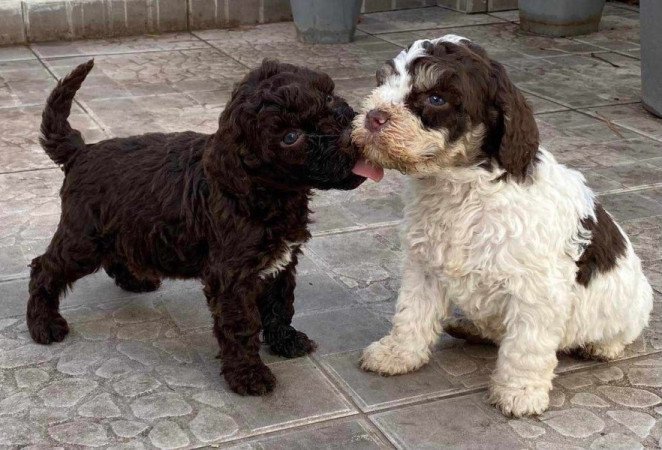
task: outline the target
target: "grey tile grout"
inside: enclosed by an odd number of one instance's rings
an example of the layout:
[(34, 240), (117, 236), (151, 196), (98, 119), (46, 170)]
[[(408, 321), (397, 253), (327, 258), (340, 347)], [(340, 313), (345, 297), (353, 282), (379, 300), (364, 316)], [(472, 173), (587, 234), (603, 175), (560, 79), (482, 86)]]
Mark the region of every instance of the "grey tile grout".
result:
[(401, 223), (402, 219), (392, 221), (378, 222), (371, 224), (350, 226), (348, 227), (343, 227), (317, 232), (313, 232), (311, 233), (313, 237), (321, 237), (333, 235), (349, 233), (357, 231), (364, 231), (382, 228), (386, 228), (398, 225)]
[(368, 412), (363, 411), (363, 410), (354, 399), (337, 380), (333, 377), (322, 363), (317, 359), (317, 355), (313, 353), (310, 357), (311, 360), (324, 376), (343, 396), (356, 410), (358, 412), (358, 416), (364, 419), (371, 427), (385, 442), (391, 445), (391, 448), (396, 448), (392, 442), (380, 428), (373, 423)]
[[(430, 398), (419, 399), (408, 402), (403, 398), (403, 402), (393, 405), (377, 406), (364, 413), (369, 417), (378, 414), (395, 410), (432, 403), (438, 401), (446, 400), (473, 395), (478, 393), (485, 392), (489, 389), (489, 384), (481, 387), (469, 388), (463, 391), (454, 392), (449, 394), (442, 394), (438, 395), (430, 394)], [(559, 378), (563, 376), (586, 372), (593, 370), (627, 362), (640, 360), (658, 355), (662, 355), (662, 350), (655, 350), (648, 353), (626, 357), (612, 361), (608, 361), (590, 360), (588, 365), (575, 367), (555, 374), (555, 378)], [(332, 353), (331, 355), (339, 355), (356, 351), (356, 350)]]
[[(579, 113), (598, 120), (605, 122), (605, 120), (603, 120), (590, 113), (589, 109), (594, 109), (610, 107), (617, 106), (625, 106), (630, 105), (641, 104), (641, 101), (632, 101), (634, 102), (612, 104), (608, 105), (588, 106), (584, 106), (577, 108), (572, 108), (572, 110)], [(613, 123), (617, 126), (632, 132), (639, 135), (658, 142), (662, 142), (660, 138), (654, 137), (653, 136), (629, 126)]]
[[(76, 54), (66, 54), (54, 56), (38, 56), (38, 58), (42, 58), (47, 61), (56, 61), (74, 58), (86, 58), (106, 56), (119, 56), (148, 53), (146, 54), (181, 51), (209, 49), (209, 44), (206, 46), (194, 47), (190, 48), (174, 49), (139, 50), (131, 51), (106, 53), (102, 52), (96, 52)], [(192, 40), (188, 42), (197, 42), (197, 40)], [(32, 46), (28, 47), (32, 50)]]
[(59, 169), (58, 165), (51, 167), (42, 167), (27, 169), (21, 169), (13, 171), (0, 171), (0, 175), (6, 175), (22, 173), (31, 172), (43, 171)]
[(231, 59), (242, 66), (251, 71), (251, 67), (247, 65), (231, 55), (220, 48), (220, 47), (216, 46), (207, 40), (201, 37), (193, 31), (188, 32), (193, 36), (200, 41), (204, 43), (219, 53)]
[(601, 193), (597, 193), (597, 196), (610, 195), (623, 193), (638, 192), (650, 189), (650, 190), (662, 187), (662, 182), (657, 182), (659, 183), (654, 183), (650, 184), (637, 186), (622, 188), (617, 188), (600, 192)]
[[(359, 417), (359, 413), (350, 415), (325, 419), (321, 421), (296, 425), (293, 426), (242, 437), (222, 441), (216, 444), (211, 444), (201, 445), (193, 448), (206, 448), (210, 445), (217, 446), (220, 448), (229, 448), (243, 443), (247, 443), (257, 439), (261, 439), (271, 437), (276, 437), (283, 436), (295, 432), (304, 431), (310, 429), (314, 429), (322, 425), (330, 424), (330, 425), (346, 423), (355, 420)], [(390, 440), (378, 436), (387, 443), (390, 444)], [(373, 424), (369, 421), (370, 420), (362, 420), (370, 426)], [(387, 447), (391, 449), (396, 447)]]

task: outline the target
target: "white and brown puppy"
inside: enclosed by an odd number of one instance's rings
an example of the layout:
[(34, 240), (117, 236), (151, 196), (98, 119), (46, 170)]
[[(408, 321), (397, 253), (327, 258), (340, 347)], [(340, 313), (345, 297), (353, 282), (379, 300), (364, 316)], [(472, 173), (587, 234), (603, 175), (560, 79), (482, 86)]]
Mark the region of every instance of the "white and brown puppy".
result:
[[(405, 202), (404, 265), (402, 283), (391, 333), (368, 347), (363, 353), (362, 368), (384, 374), (400, 374), (416, 370), (429, 361), (430, 348), (441, 332), (445, 320), (451, 334), (489, 339), (500, 345), (498, 359), (490, 390), (491, 401), (506, 414), (516, 416), (542, 413), (547, 407), (559, 350), (581, 349), (593, 357), (608, 360), (620, 356), (625, 346), (637, 338), (647, 324), (652, 306), (652, 292), (626, 234), (600, 205), (581, 174), (556, 162), (554, 156), (539, 146), (539, 135), (532, 111), (501, 65), (490, 59), (482, 48), (460, 36), (448, 35), (438, 39), (417, 41), (377, 72), (378, 87), (368, 97), (354, 123), (353, 138), (373, 165), (396, 169), (410, 176), (410, 196)], [(469, 320), (449, 322), (453, 304), (460, 308)]]

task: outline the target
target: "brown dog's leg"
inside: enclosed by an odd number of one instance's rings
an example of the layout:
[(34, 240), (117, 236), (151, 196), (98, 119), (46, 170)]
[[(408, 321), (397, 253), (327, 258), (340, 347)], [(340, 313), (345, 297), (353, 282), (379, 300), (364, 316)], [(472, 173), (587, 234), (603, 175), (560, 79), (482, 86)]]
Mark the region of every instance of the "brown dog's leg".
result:
[(261, 281), (255, 278), (243, 279), (236, 277), (227, 277), (207, 276), (205, 282), (205, 293), (214, 321), (213, 330), (220, 347), (220, 357), (222, 365), (222, 373), (230, 388), (235, 392), (242, 395), (262, 395), (272, 391), (276, 382), (275, 377), (259, 357), (261, 322), (256, 300)]
[(62, 341), (69, 330), (66, 320), (59, 314), (59, 303), (60, 295), (78, 279), (97, 270), (101, 264), (96, 245), (88, 238), (79, 238), (82, 234), (76, 233), (60, 225), (47, 249), (44, 254), (34, 259), (31, 264), (31, 276), (29, 286), (29, 297), (26, 316), (27, 324), (31, 336), (36, 343), (46, 344)]
[(109, 276), (114, 279), (117, 286), (126, 291), (139, 293), (155, 291), (160, 287), (161, 281), (157, 278), (139, 278), (134, 275), (127, 266), (116, 258), (113, 258), (103, 264), (104, 269)]
[(309, 339), (307, 335), (291, 326), (294, 308), (295, 271), (297, 260), (295, 256), (289, 266), (275, 277), (270, 279), (258, 301), (262, 322), (264, 338), (269, 345), (272, 353), (284, 357), (291, 358), (303, 356), (315, 350), (316, 346), (315, 342)]

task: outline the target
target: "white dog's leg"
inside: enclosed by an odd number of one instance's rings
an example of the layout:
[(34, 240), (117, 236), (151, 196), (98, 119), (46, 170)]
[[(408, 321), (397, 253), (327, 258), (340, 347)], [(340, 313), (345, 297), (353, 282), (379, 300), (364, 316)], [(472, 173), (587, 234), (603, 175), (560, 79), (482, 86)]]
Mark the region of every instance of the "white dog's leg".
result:
[(364, 350), (361, 365), (362, 369), (388, 375), (402, 374), (416, 370), (428, 362), (430, 354), (430, 347), (437, 339), (442, 329), (442, 319), (448, 316), (449, 305), (438, 280), (414, 261), (408, 260), (405, 264), (402, 284), (397, 302), (395, 315), (393, 319), (393, 327), (390, 334), (373, 343)]
[(504, 300), (508, 302), (507, 310), (505, 318), (506, 332), (500, 343), (497, 364), (490, 388), (490, 401), (506, 415), (518, 417), (539, 414), (547, 409), (549, 402), (549, 392), (557, 363), (556, 353), (563, 336), (568, 309), (568, 296), (560, 292), (557, 285), (541, 282), (535, 285), (539, 278), (534, 276), (526, 283), (521, 283), (517, 293)]

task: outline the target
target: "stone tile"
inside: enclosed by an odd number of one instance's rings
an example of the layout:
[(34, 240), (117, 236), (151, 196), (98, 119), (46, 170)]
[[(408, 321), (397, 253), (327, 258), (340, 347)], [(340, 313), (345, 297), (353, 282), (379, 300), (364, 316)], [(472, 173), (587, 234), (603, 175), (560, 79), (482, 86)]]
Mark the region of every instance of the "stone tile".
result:
[(331, 232), (335, 232), (339, 230), (357, 227), (358, 224), (353, 215), (344, 207), (338, 204), (317, 206), (314, 198), (311, 208), (312, 213), (310, 217), (312, 221), (309, 228), (313, 236)]
[(201, 283), (195, 280), (191, 280), (181, 285), (174, 285), (172, 289), (165, 291), (160, 294), (159, 298), (180, 330), (185, 331), (202, 327), (209, 328), (212, 324), (211, 316), (202, 289), (203, 287)]
[(123, 37), (111, 39), (96, 39), (76, 41), (62, 41), (38, 43), (32, 44), (31, 48), (42, 58), (67, 57), (103, 55), (144, 52), (184, 50), (208, 48), (208, 45), (189, 33), (166, 33), (164, 34)]
[(611, 194), (603, 195), (599, 197), (600, 201), (609, 212), (615, 217), (617, 221), (622, 222), (628, 220), (640, 219), (660, 215), (662, 215), (662, 204), (639, 193), (631, 192)]
[(454, 399), (442, 400), (374, 415), (371, 419), (397, 448), (522, 448), (522, 441), (500, 413), (486, 409), (483, 405), (483, 394)]
[(58, 193), (62, 183), (63, 173), (58, 169), (53, 169), (0, 175), (0, 192), (4, 193), (0, 200), (0, 266), (0, 273), (3, 277), (20, 275), (28, 273), (27, 264), (44, 250), (50, 240), (59, 220), (60, 204)]
[[(272, 365), (271, 368), (279, 382), (279, 388), (275, 389), (272, 395), (263, 398), (231, 396), (228, 400), (228, 404), (243, 420), (247, 429), (264, 431), (277, 429), (285, 426), (289, 427), (304, 423), (310, 423), (334, 417), (339, 417), (355, 413), (354, 409), (308, 358), (302, 358)], [(293, 405), (285, 408), (284, 405)]]
[[(627, 105), (610, 106), (598, 108), (587, 109), (587, 113), (606, 118), (615, 124), (635, 131), (644, 135), (658, 140), (662, 140), (662, 119), (655, 117), (644, 109), (639, 102), (635, 104)], [(659, 154), (659, 146), (658, 148), (658, 156)]]
[(36, 104), (43, 105), (50, 91), (55, 85), (55, 80), (38, 60), (15, 60), (13, 61), (0, 61), (0, 108), (5, 107), (23, 106)]
[[(553, 153), (559, 162), (580, 170), (609, 168), (649, 160), (659, 154), (659, 145), (658, 141), (645, 137), (613, 123), (572, 111), (539, 114), (536, 118), (540, 134), (542, 146)], [(617, 183), (604, 186), (606, 190), (624, 186)], [(612, 174), (604, 179), (618, 178)], [(591, 173), (584, 173), (590, 178)]]
[(276, 28), (274, 37), (257, 34), (254, 39), (246, 32), (240, 30), (236, 35), (230, 35), (228, 40), (208, 40), (210, 44), (247, 66), (252, 67), (259, 65), (264, 58), (274, 58), (280, 61), (309, 67), (326, 72), (334, 79), (348, 79), (366, 77), (372, 77), (385, 60), (389, 59), (396, 55), (401, 49), (397, 46), (372, 36), (361, 34), (356, 36), (356, 40), (352, 43), (331, 45), (319, 45), (299, 43), (291, 37), (291, 29), (287, 29), (278, 24), (267, 26)]
[(353, 420), (344, 422), (317, 426), (300, 431), (289, 432), (275, 436), (265, 437), (254, 439), (232, 448), (237, 449), (247, 449), (256, 450), (266, 448), (277, 450), (282, 450), (294, 448), (330, 448), (375, 449), (386, 448), (386, 443), (370, 427), (364, 420)]
[[(583, 383), (581, 387), (573, 387), (578, 393), (572, 394), (562, 385), (581, 386), (566, 380), (578, 377), (573, 374), (560, 376), (555, 382), (551, 409), (537, 421), (528, 419), (506, 419), (488, 405), (485, 394), (477, 394), (449, 400), (440, 400), (416, 406), (397, 409), (384, 413), (376, 413), (370, 417), (397, 447), (421, 448), (427, 445), (473, 448), (481, 448), (481, 440), (491, 447), (502, 447), (495, 439), (502, 439), (518, 448), (533, 448), (537, 442), (540, 448), (548, 448), (577, 444), (585, 448), (595, 441), (600, 442), (607, 435), (618, 434), (627, 436), (647, 446), (652, 444), (658, 437), (656, 430), (650, 437), (653, 421), (650, 412), (660, 401), (655, 381), (644, 389), (609, 385), (604, 382)], [(632, 368), (633, 361), (620, 363), (619, 369), (627, 373), (642, 369)], [(482, 438), (482, 432), (490, 432), (490, 438)], [(572, 398), (570, 404), (563, 399)], [(500, 426), (507, 422), (510, 426)], [(470, 422), (479, 421), (480, 425)]]
[(0, 61), (30, 60), (36, 59), (36, 56), (31, 52), (29, 47), (25, 46), (9, 46), (7, 47), (0, 47)]
[(662, 249), (659, 244), (662, 240), (662, 217), (658, 216), (628, 221), (622, 224), (624, 229), (631, 241), (639, 257), (645, 262), (644, 269), (649, 267), (648, 262), (656, 261), (662, 258)]
[[(72, 314), (76, 312), (90, 306), (117, 300), (118, 301), (129, 299), (129, 303), (145, 305), (151, 305), (153, 301), (164, 296), (177, 294), (169, 294), (170, 291), (179, 292), (172, 284), (166, 282), (158, 292), (137, 295), (121, 289), (115, 285), (114, 281), (102, 270), (94, 274), (90, 275), (79, 280), (75, 283), (73, 289), (62, 299), (61, 306), (68, 309), (73, 307)], [(0, 295), (4, 300), (5, 309), (0, 312), (0, 318), (24, 313), (25, 308), (28, 297), (28, 278), (22, 278), (0, 283)], [(99, 323), (100, 317), (89, 317), (95, 322), (93, 328), (82, 327), (78, 331), (87, 339), (98, 340), (107, 334), (111, 330), (104, 325), (113, 325), (106, 323)], [(37, 252), (32, 256), (38, 256)]]
[[(144, 433), (149, 423), (153, 427), (149, 433), (150, 442), (162, 443), (180, 431), (192, 445), (216, 443), (227, 439), (353, 414), (353, 408), (308, 358), (276, 363), (271, 367), (279, 381), (278, 390), (266, 398), (246, 398), (230, 393), (218, 373), (219, 369), (196, 357), (191, 363), (182, 364), (171, 355), (148, 343), (134, 342), (131, 346), (111, 335), (104, 343), (94, 344), (104, 346), (104, 351), (95, 348), (73, 332), (60, 344), (49, 346), (27, 344), (17, 347), (21, 352), (4, 351), (0, 358), (0, 367), (5, 371), (16, 369), (14, 377), (3, 379), (16, 394), (31, 396), (35, 404), (21, 402), (34, 418), (34, 425), (50, 424), (49, 433), (53, 439), (64, 444), (92, 445), (104, 436), (108, 444), (118, 443), (117, 439)], [(76, 371), (76, 376), (60, 374), (53, 378), (49, 375), (62, 365), (66, 354), (77, 357), (85, 371)], [(29, 339), (20, 323), (14, 321), (0, 331), (0, 339)], [(92, 309), (106, 308), (112, 317), (123, 317), (122, 307), (101, 305)], [(159, 316), (162, 330), (173, 328), (166, 316)], [(76, 329), (81, 319), (70, 318), (71, 329)], [(113, 361), (114, 373), (109, 372), (106, 361)], [(187, 338), (177, 335), (182, 342), (191, 347)], [(45, 415), (42, 405), (54, 410)], [(29, 352), (24, 349), (38, 349), (41, 353)], [(91, 425), (85, 417), (93, 418), (95, 425)], [(68, 366), (73, 367), (73, 360), (69, 357)], [(133, 414), (142, 422), (136, 424)], [(30, 442), (43, 442), (35, 437)], [(128, 370), (119, 370), (123, 364)]]
[(297, 284), (295, 292), (295, 316), (302, 316), (318, 312), (343, 308), (350, 306), (356, 305), (357, 300), (353, 293), (344, 286), (323, 273), (312, 273), (305, 275), (299, 275), (297, 278)]
[(357, 29), (373, 34), (390, 33), (400, 31), (422, 30), (435, 28), (484, 24), (501, 21), (500, 19), (484, 15), (469, 15), (447, 9), (436, 7), (411, 9), (396, 11), (389, 11), (363, 15), (363, 18)]
[[(423, 400), (461, 394), (486, 387), (496, 363), (497, 348), (492, 346), (474, 345), (443, 335), (432, 354), (430, 362), (416, 372), (402, 376), (386, 377), (362, 371), (358, 366), (363, 349), (317, 357), (333, 377), (352, 397), (363, 411), (373, 411)], [(589, 366), (595, 363), (574, 359), (560, 353), (557, 374)]]
[[(394, 33), (380, 34), (379, 37), (402, 46), (407, 46), (417, 39), (429, 39), (439, 37), (446, 34), (455, 34), (466, 37), (484, 48), (492, 58), (507, 64), (512, 64), (518, 67), (524, 65), (523, 61), (534, 61), (525, 57), (537, 58), (573, 54), (589, 53), (593, 51), (601, 51), (601, 49), (589, 44), (571, 41), (567, 39), (523, 34), (517, 24), (503, 22), (496, 18), (492, 17), (498, 23), (476, 26), (457, 26), (453, 24), (439, 26), (432, 29)], [(470, 17), (491, 17), (482, 15)]]
[(58, 443), (88, 446), (96, 447), (104, 445), (108, 443), (108, 437), (107, 432), (104, 427), (91, 421), (81, 420), (77, 420), (67, 423), (51, 426), (48, 430), (49, 435)]
[[(224, 55), (213, 49), (196, 49), (159, 52), (149, 52), (114, 55), (100, 55), (95, 58), (95, 67), (88, 77), (83, 87), (76, 97), (84, 100), (99, 99), (110, 99), (122, 97), (223, 90), (228, 90), (247, 72), (246, 68), (229, 57)], [(45, 63), (59, 78), (69, 72), (77, 65), (86, 61), (88, 57), (69, 57), (45, 60)]]
[(584, 42), (614, 51), (630, 51), (639, 49), (639, 39), (640, 29), (638, 12), (626, 10), (622, 8), (617, 8), (611, 5), (606, 5), (603, 11), (600, 26), (600, 32), (576, 37), (573, 40)]
[(329, 195), (318, 196), (313, 199), (311, 208), (313, 212), (312, 217), (314, 221), (311, 227), (313, 235), (323, 234), (353, 227), (359, 228), (366, 225), (380, 224), (384, 225), (396, 223), (402, 219), (404, 207), (400, 193), (388, 193), (389, 187), (386, 182), (381, 186), (373, 186), (373, 182), (367, 181), (371, 188), (366, 188), (374, 192), (375, 196), (367, 195), (362, 189), (357, 192), (345, 195), (336, 193)]
[[(94, 111), (95, 117), (109, 133), (116, 137), (123, 137), (152, 132), (162, 132), (193, 131), (204, 133), (212, 133), (218, 129), (218, 120), (222, 109), (220, 105), (205, 105), (186, 94), (180, 93), (173, 93), (154, 96), (98, 99), (89, 101), (85, 104)], [(230, 92), (224, 89), (225, 93), (229, 99)]]
[(349, 105), (356, 109), (358, 109), (363, 101), (376, 86), (375, 74), (374, 73), (369, 76), (360, 78), (346, 79), (338, 79), (335, 83), (335, 93), (345, 99)]
[(532, 108), (534, 114), (537, 114), (553, 112), (564, 111), (568, 109), (564, 106), (560, 105), (551, 101), (528, 93), (524, 93), (524, 95), (527, 100)]
[(515, 79), (517, 86), (527, 91), (553, 100), (562, 104), (578, 108), (639, 101), (640, 95), (640, 68), (639, 61), (614, 53), (599, 53), (601, 54), (559, 56), (540, 61), (532, 60), (518, 66), (521, 73), (511, 75)]
[[(39, 142), (42, 106), (26, 106), (28, 107), (9, 108), (2, 111), (3, 132), (0, 138), (0, 172), (9, 172), (45, 168), (52, 168), (56, 167), (41, 147)], [(75, 104), (69, 119), (73, 128), (79, 130), (87, 142), (93, 142), (105, 138), (105, 134), (91, 118)]]
[(594, 173), (614, 181), (618, 187), (629, 188), (633, 188), (641, 186), (646, 186), (662, 182), (662, 168), (656, 166), (645, 162), (639, 162), (637, 163), (627, 164), (605, 169), (597, 169)]
[(203, 408), (189, 424), (192, 433), (202, 442), (214, 442), (232, 436), (237, 432), (238, 428), (237, 424), (231, 416), (219, 412), (211, 408)]
[(419, 400), (428, 399), (463, 391), (465, 386), (453, 384), (448, 375), (436, 364), (429, 364), (412, 374), (393, 377), (384, 377), (377, 374), (363, 372), (359, 367), (359, 363), (363, 349), (354, 351), (317, 357), (336, 380), (352, 397), (357, 404), (365, 411), (371, 411), (380, 408), (409, 403)]
[(293, 326), (304, 332), (318, 344), (316, 355), (322, 355), (359, 349), (380, 338), (389, 331), (390, 325), (363, 307), (356, 306), (349, 308), (313, 313), (294, 317)]
[[(543, 442), (546, 448), (566, 448), (572, 444), (585, 448), (614, 448), (618, 445), (625, 445), (625, 448), (635, 448), (640, 445), (647, 447), (656, 445), (660, 432), (653, 427), (656, 423), (654, 409), (660, 401), (656, 367), (639, 367), (639, 360), (631, 360), (612, 365), (608, 369), (594, 370), (578, 374), (564, 375), (555, 380), (555, 393), (570, 399), (570, 403), (566, 402), (552, 406), (549, 411), (542, 415), (536, 426), (542, 429), (542, 433), (535, 436), (519, 435), (526, 439), (523, 444), (527, 447), (536, 443), (539, 447)], [(577, 383), (570, 381), (578, 376), (585, 377), (590, 383)], [(646, 360), (650, 364), (660, 360), (659, 354)], [(630, 383), (633, 378), (638, 383), (637, 387), (633, 387)], [(523, 421), (510, 420), (511, 425)], [(591, 373), (595, 376), (591, 381)]]
[[(572, 39), (553, 39), (524, 35), (511, 23), (463, 26), (476, 22), (516, 21), (516, 12), (473, 17), (444, 11), (444, 23), (431, 15), (411, 28), (406, 21), (421, 11), (365, 15), (367, 26), (381, 27), (378, 39), (359, 31), (357, 42), (343, 46), (305, 46), (296, 43), (292, 23), (199, 32), (216, 50), (188, 33), (34, 46), (60, 77), (88, 55), (97, 55), (97, 67), (81, 91), (82, 104), (111, 135), (190, 129), (211, 133), (229, 96), (232, 83), (267, 55), (329, 71), (336, 79), (336, 90), (355, 106), (374, 88), (374, 70), (414, 39), (454, 32), (474, 39), (509, 67), (510, 77), (524, 89), (536, 112), (543, 142), (561, 161), (582, 170), (630, 237), (656, 292), (656, 306), (646, 338), (629, 347), (624, 360), (607, 365), (561, 357), (549, 413), (540, 419), (505, 420), (488, 404), (483, 394), (496, 359), (495, 347), (471, 346), (444, 336), (426, 367), (410, 375), (387, 378), (364, 373), (357, 367), (362, 348), (387, 332), (399, 286), (400, 249), (397, 228), (406, 184), (403, 176), (390, 171), (381, 183), (368, 182), (352, 192), (320, 192), (312, 202), (319, 222), (300, 262), (296, 323), (321, 345), (313, 357), (289, 361), (269, 354), (266, 345), (261, 354), (278, 377), (278, 389), (268, 398), (241, 398), (229, 392), (219, 373), (218, 346), (209, 328), (209, 314), (198, 282), (166, 282), (158, 292), (136, 296), (122, 291), (102, 272), (79, 281), (63, 303), (72, 331), (63, 343), (45, 347), (30, 343), (24, 320), (28, 262), (45, 247), (58, 220), (61, 172), (51, 167), (36, 141), (40, 109), (54, 81), (26, 46), (0, 49), (0, 119), (11, 127), (0, 139), (0, 171), (31, 170), (0, 175), (0, 295), (4, 300), (0, 323), (0, 445), (38, 447), (94, 445), (122, 448), (215, 446), (229, 440), (244, 448), (287, 448), (309, 442), (328, 446), (385, 447), (375, 425), (398, 447), (505, 446), (520, 448), (656, 447), (662, 438), (659, 355), (640, 356), (662, 349), (661, 279), (662, 190), (638, 187), (659, 182), (661, 125), (638, 105), (597, 106), (638, 98), (638, 45), (637, 14), (607, 4), (600, 33)], [(82, 111), (74, 107), (73, 122), (92, 141), (105, 136)], [(337, 418), (357, 413), (345, 396), (375, 418)], [(127, 14), (145, 28), (147, 19), (136, 10)], [(145, 419), (137, 420), (130, 405), (143, 405)], [(64, 407), (45, 406), (47, 400), (75, 405)], [(585, 107), (580, 113), (564, 110), (567, 105)], [(54, 389), (67, 393), (55, 400)], [(635, 187), (635, 192), (612, 192)], [(21, 132), (30, 126), (34, 135)]]
[(190, 442), (190, 441), (187, 435), (180, 427), (177, 423), (170, 420), (163, 420), (156, 424), (149, 433), (149, 438), (153, 445), (159, 448), (165, 449), (186, 447)]
[[(392, 201), (398, 201), (396, 197), (401, 197), (406, 190), (406, 177), (398, 172), (394, 171), (386, 171), (383, 179), (378, 183), (368, 180), (356, 189), (349, 191), (317, 191), (314, 196), (311, 205), (313, 211), (321, 207), (330, 206), (336, 206), (348, 213), (344, 208), (349, 204), (382, 199), (386, 198)], [(355, 217), (362, 223), (370, 223), (370, 221), (363, 220), (362, 215)], [(369, 215), (370, 211), (364, 211), (363, 214)]]
[[(325, 265), (329, 267), (333, 274), (343, 279), (345, 284), (351, 287), (362, 286), (377, 281), (386, 280), (399, 274), (400, 261), (399, 240), (395, 227), (389, 227), (344, 234), (314, 237), (307, 245), (308, 250)], [(360, 259), (352, 255), (361, 255)]]
[(612, 123), (574, 111), (564, 111), (545, 114), (536, 117), (537, 122), (545, 126), (550, 126), (563, 137), (583, 138), (593, 143), (598, 142), (606, 142), (640, 138), (641, 136), (631, 131)]

